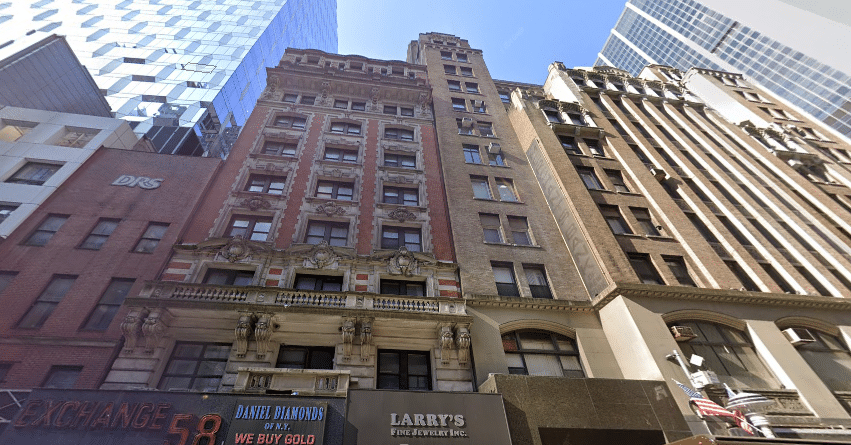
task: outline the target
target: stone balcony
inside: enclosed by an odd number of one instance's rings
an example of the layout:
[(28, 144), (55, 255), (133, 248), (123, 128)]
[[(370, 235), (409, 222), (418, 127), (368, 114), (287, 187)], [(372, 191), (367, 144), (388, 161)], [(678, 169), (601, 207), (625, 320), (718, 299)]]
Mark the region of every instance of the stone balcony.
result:
[(329, 370), (291, 369), (256, 367), (239, 367), (233, 391), (260, 394), (274, 393), (299, 395), (341, 397), (346, 397), (352, 372), (348, 370)]

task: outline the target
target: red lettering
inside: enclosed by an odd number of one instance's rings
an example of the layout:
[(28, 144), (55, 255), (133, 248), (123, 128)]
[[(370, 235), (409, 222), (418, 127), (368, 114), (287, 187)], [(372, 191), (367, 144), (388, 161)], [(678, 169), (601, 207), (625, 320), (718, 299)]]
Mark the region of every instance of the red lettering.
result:
[(64, 402), (62, 401), (55, 401), (48, 400), (47, 403), (48, 406), (45, 412), (37, 419), (31, 423), (31, 426), (38, 426), (42, 424), (46, 426), (50, 426), (52, 422), (52, 415), (61, 407)]
[(43, 404), (43, 400), (29, 400), (18, 418), (14, 423), (13, 426), (18, 427), (22, 427), (26, 426), (29, 422), (29, 418), (36, 415), (36, 408)]
[(315, 435), (308, 435), (306, 444), (309, 445), (310, 445), (314, 444), (315, 440)]
[(70, 425), (71, 419), (66, 422), (62, 422), (62, 418), (66, 415), (69, 409), (76, 409), (80, 407), (80, 403), (75, 401), (69, 401), (64, 404), (58, 413), (56, 418), (54, 422), (54, 426), (58, 428), (64, 428)]
[(93, 402), (87, 401), (82, 403), (79, 409), (75, 418), (70, 426), (72, 428), (76, 428), (79, 426), (85, 427), (100, 404), (100, 402)]
[[(199, 421), (197, 428), (198, 432), (193, 441), (192, 445), (200, 445), (201, 438), (207, 438), (206, 445), (216, 445), (216, 434), (221, 427), (222, 421), (221, 416), (217, 414), (205, 414)], [(208, 428), (208, 422), (213, 422)]]
[(150, 415), (146, 414), (142, 415), (145, 411), (149, 412), (153, 412), (154, 406), (152, 403), (143, 403), (137, 412), (132, 423), (132, 428), (137, 429), (144, 429), (150, 419)]
[(100, 427), (109, 428), (110, 421), (112, 416), (112, 412), (114, 405), (111, 401), (104, 406), (100, 413), (92, 423), (90, 427), (92, 429)]
[(158, 424), (157, 422), (164, 419), (167, 415), (162, 411), (170, 409), (172, 404), (161, 403), (156, 405), (157, 406), (148, 429), (153, 430), (160, 430), (163, 426), (162, 424)]
[(253, 442), (253, 434), (245, 433), (244, 434), (236, 433), (235, 436), (235, 444), (252, 444)]
[(140, 403), (136, 403), (131, 405), (126, 402), (123, 402), (116, 413), (111, 426), (113, 429), (120, 424), (120, 427), (125, 429), (129, 427), (133, 414), (136, 410)]
[(258, 434), (257, 437), (257, 444), (259, 445), (263, 444), (267, 444), (270, 442), (268, 441), (267, 440), (267, 435), (265, 434)]
[[(168, 434), (175, 434), (180, 435), (180, 442), (176, 445), (185, 445), (188, 439), (189, 435), (189, 429), (178, 425), (179, 422), (186, 420), (186, 421), (191, 420), (193, 416), (190, 414), (176, 414), (172, 416), (172, 420), (168, 430)], [(167, 440), (164, 444), (168, 444)]]

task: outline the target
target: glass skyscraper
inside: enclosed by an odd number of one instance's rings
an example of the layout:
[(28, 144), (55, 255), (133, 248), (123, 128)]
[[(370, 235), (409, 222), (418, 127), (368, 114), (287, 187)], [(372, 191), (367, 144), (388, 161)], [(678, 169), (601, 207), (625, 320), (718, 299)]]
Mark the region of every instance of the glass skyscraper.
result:
[(315, 48), (331, 52), (337, 52), (336, 0), (35, 0), (16, 2), (0, 2), (0, 48), (11, 42), (5, 40), (36, 31), (63, 34), (82, 64), (88, 68), (116, 116), (130, 122), (137, 134), (148, 136), (160, 152), (180, 154), (206, 154), (224, 157), (265, 86), (265, 67), (276, 66), (287, 47)]
[(636, 75), (648, 64), (669, 65), (684, 71), (694, 66), (743, 73), (752, 80), (827, 124), (846, 136), (851, 137), (851, 100), (849, 96), (851, 65), (841, 51), (843, 41), (851, 40), (851, 27), (840, 18), (826, 17), (828, 8), (797, 9), (789, 0), (765, 0), (758, 2), (735, 2), (727, 0), (630, 0), (594, 64), (614, 66)]

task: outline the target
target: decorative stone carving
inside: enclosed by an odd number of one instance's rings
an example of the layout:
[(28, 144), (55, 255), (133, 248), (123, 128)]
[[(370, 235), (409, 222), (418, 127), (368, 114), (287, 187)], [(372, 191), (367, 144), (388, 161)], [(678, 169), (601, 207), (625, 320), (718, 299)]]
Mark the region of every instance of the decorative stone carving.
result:
[(338, 258), (332, 247), (324, 240), (323, 240), (312, 247), (307, 256), (307, 261), (314, 267), (322, 269), (336, 262)]
[(255, 211), (262, 209), (270, 209), (272, 205), (269, 201), (259, 196), (255, 196), (245, 199), (239, 203), (240, 206)]
[(159, 307), (151, 311), (145, 319), (141, 328), (142, 334), (145, 339), (145, 353), (153, 353), (166, 330), (166, 327), (162, 319), (163, 312)]
[(133, 308), (127, 315), (120, 326), (125, 339), (124, 352), (128, 353), (132, 353), (135, 348), (142, 333), (141, 329), (144, 318), (150, 313), (146, 309), (140, 308)]
[(237, 235), (228, 241), (219, 251), (219, 255), (231, 262), (236, 262), (244, 260), (250, 257), (252, 252), (251, 247), (241, 235)]
[(271, 318), (271, 314), (259, 314), (255, 325), (254, 334), (257, 347), (257, 358), (260, 359), (265, 358), (268, 350), (270, 337), (272, 333)]
[(351, 318), (344, 318), (343, 323), (341, 328), (341, 332), (343, 343), (343, 356), (344, 360), (350, 360), (352, 353), (353, 344), (355, 329), (355, 319)]
[(248, 347), (248, 339), (251, 333), (252, 314), (244, 314), (239, 317), (235, 331), (235, 335), (236, 355), (239, 359), (245, 357)]
[(452, 327), (451, 329), (451, 324), (443, 324), (440, 328), (440, 335), (439, 339), (441, 352), (441, 360), (444, 365), (449, 364), (451, 351), (454, 345)]
[(330, 91), (331, 89), (329, 81), (324, 81), (321, 85), (321, 103), (328, 106), (332, 105), (330, 97)]
[(388, 217), (400, 221), (398, 222), (403, 222), (407, 220), (415, 220), (418, 216), (403, 207), (398, 207), (388, 213)]
[(402, 246), (390, 260), (388, 270), (392, 274), (411, 276), (418, 266), (417, 261), (413, 254), (404, 246)]
[(417, 103), (417, 107), (421, 115), (426, 118), (430, 118), (432, 114), (429, 105), (431, 101), (431, 92), (421, 92), (418, 98)]
[(267, 86), (262, 95), (262, 99), (270, 100), (275, 98), (277, 91), (278, 93), (279, 79), (277, 75), (273, 75), (268, 78)]
[(330, 202), (326, 202), (318, 205), (315, 209), (316, 212), (324, 214), (328, 216), (338, 216), (346, 214), (346, 208), (332, 201)]
[(378, 102), (380, 98), (380, 89), (377, 87), (373, 87), (371, 90), (370, 98), (373, 105), (377, 105)]
[(466, 365), (469, 361), (470, 354), (471, 338), (468, 326), (459, 326), (457, 330), (457, 335), (456, 342), (458, 350), (458, 360), (460, 365)]
[(373, 319), (370, 318), (361, 320), (361, 331), (360, 335), (361, 345), (361, 361), (368, 361), (372, 354), (372, 325)]

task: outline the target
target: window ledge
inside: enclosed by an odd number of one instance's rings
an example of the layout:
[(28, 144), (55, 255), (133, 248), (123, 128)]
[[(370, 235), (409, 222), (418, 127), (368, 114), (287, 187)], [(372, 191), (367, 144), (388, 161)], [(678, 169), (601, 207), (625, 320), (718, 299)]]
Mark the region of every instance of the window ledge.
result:
[(351, 162), (339, 161), (324, 159), (320, 159), (317, 161), (321, 164), (324, 164), (344, 167), (363, 166), (363, 162)]
[(645, 235), (644, 237), (651, 240), (662, 241), (673, 242), (678, 241), (674, 238), (669, 236), (661, 235)]
[(424, 171), (420, 169), (401, 167), (392, 166), (378, 165), (379, 169), (389, 171), (401, 173), (423, 173)]
[(529, 248), (538, 249), (544, 249), (539, 245), (532, 244), (530, 245), (521, 244), (507, 243), (496, 243), (492, 242), (484, 241), (484, 244), (492, 246), (513, 247)]

